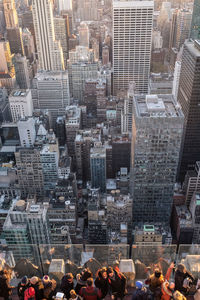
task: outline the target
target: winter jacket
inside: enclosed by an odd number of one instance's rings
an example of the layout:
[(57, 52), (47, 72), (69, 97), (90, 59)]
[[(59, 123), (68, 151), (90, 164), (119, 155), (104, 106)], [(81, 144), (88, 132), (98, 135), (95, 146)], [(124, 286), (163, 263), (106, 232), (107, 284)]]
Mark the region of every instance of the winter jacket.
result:
[(10, 294), (11, 296), (12, 291), (12, 287), (10, 285), (9, 281), (9, 277), (5, 274), (1, 274), (0, 277), (0, 297), (2, 297), (6, 299), (9, 298)]
[(53, 279), (46, 284), (44, 284), (44, 298), (48, 300), (51, 300), (53, 296), (55, 296), (56, 293), (55, 292), (57, 284), (55, 280)]
[(123, 297), (125, 293), (126, 283), (126, 277), (121, 273), (114, 270), (114, 274), (113, 278), (110, 278), (109, 276), (108, 281), (110, 294), (114, 295), (121, 298)]
[(36, 300), (40, 300), (44, 299), (44, 286), (40, 278), (37, 283), (33, 285), (31, 285), (35, 290), (35, 296)]
[(133, 292), (132, 297), (132, 299), (130, 300), (147, 300), (148, 296), (148, 293), (146, 288), (141, 288), (143, 289), (137, 289)]
[(182, 272), (181, 272), (178, 270), (176, 270), (175, 275), (175, 290), (177, 290), (184, 294), (187, 293), (187, 288), (184, 288), (183, 285), (184, 279), (189, 278), (192, 280), (194, 280), (194, 278), (190, 272), (186, 271), (186, 273)]
[(173, 294), (171, 290), (168, 288), (169, 282), (170, 277), (173, 269), (172, 267), (169, 267), (165, 276), (165, 280), (162, 284), (161, 289), (162, 293), (161, 300), (170, 300), (172, 298), (172, 294)]
[(158, 288), (161, 288), (162, 283), (164, 282), (164, 278), (162, 274), (161, 275), (158, 279), (155, 275), (156, 274), (152, 274), (145, 282), (145, 284), (148, 284), (149, 286), (150, 291), (153, 293), (155, 293)]
[(65, 294), (65, 296), (68, 300), (70, 297), (70, 292), (73, 288), (74, 290), (74, 285), (73, 281), (70, 283), (67, 278), (66, 275), (64, 275), (61, 281), (61, 285), (60, 287), (61, 291)]
[(91, 277), (92, 277), (92, 273), (90, 271), (86, 271), (85, 273), (81, 275), (82, 274), (77, 274), (76, 278), (77, 282), (77, 284), (75, 288), (75, 292), (78, 294), (80, 294), (80, 291), (82, 287), (86, 287), (87, 279)]
[(101, 291), (102, 297), (103, 299), (108, 293), (108, 278), (104, 279), (102, 276), (101, 271), (99, 271), (98, 274), (97, 278), (95, 280), (95, 286)]
[(31, 285), (29, 282), (27, 285), (23, 285), (22, 286), (21, 281), (18, 285), (17, 289), (17, 293), (20, 300), (24, 300), (24, 294), (25, 290), (29, 288)]
[(100, 290), (95, 287), (91, 286), (92, 287), (88, 286), (86, 287), (82, 287), (80, 291), (80, 296), (83, 297), (84, 300), (97, 300), (101, 298), (101, 294)]

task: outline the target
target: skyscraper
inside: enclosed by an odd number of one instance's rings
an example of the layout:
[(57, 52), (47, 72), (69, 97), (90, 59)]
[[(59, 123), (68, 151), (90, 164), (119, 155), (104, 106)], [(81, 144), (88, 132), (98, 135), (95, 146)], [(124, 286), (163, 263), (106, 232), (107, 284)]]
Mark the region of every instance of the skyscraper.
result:
[(33, 18), (35, 33), (37, 49), (38, 56), (39, 62), (39, 68), (43, 70), (51, 70), (55, 71), (64, 69), (64, 64), (63, 53), (62, 48), (59, 41), (57, 41), (55, 37), (54, 24), (53, 14), (52, 1), (50, 0), (33, 0)]
[(4, 9), (4, 13), (6, 22), (6, 27), (7, 29), (11, 28), (18, 27), (18, 18), (16, 9), (15, 4), (15, 0), (3, 0)]
[(190, 39), (191, 38), (195, 40), (196, 39), (200, 39), (200, 0), (194, 0), (193, 12), (192, 19), (190, 35)]
[(179, 172), (179, 180), (183, 181), (185, 175), (187, 170), (192, 168), (193, 169), (196, 162), (200, 160), (200, 98), (200, 42), (196, 40), (195, 42), (191, 41), (186, 41), (184, 45), (182, 60), (180, 79), (179, 83), (178, 100), (182, 108), (185, 117), (184, 132), (182, 144), (182, 153), (180, 157)]
[(136, 82), (136, 88), (140, 93), (148, 93), (148, 83), (150, 67), (152, 34), (153, 12), (154, 3), (152, 0), (144, 1), (133, 0), (127, 1), (123, 1), (113, 0), (113, 83), (114, 93), (116, 94), (119, 89), (128, 89), (130, 80)]
[(181, 109), (177, 107), (172, 95), (146, 95), (146, 99), (144, 95), (135, 95), (133, 101), (133, 121), (132, 142), (131, 165), (132, 166), (130, 182), (130, 186), (133, 197), (133, 220), (134, 224), (149, 222), (160, 222), (164, 224), (169, 224), (172, 204), (173, 200), (174, 182), (175, 184), (182, 135), (184, 118)]

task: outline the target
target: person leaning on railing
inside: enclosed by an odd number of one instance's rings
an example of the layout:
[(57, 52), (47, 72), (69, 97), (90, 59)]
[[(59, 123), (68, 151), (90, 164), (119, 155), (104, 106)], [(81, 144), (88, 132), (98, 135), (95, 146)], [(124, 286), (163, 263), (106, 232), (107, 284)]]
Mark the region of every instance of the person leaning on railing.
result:
[(186, 295), (189, 291), (190, 287), (189, 289), (190, 282), (192, 283), (194, 280), (194, 278), (192, 274), (185, 268), (184, 264), (178, 264), (177, 268), (175, 272), (175, 290), (177, 290), (183, 294)]

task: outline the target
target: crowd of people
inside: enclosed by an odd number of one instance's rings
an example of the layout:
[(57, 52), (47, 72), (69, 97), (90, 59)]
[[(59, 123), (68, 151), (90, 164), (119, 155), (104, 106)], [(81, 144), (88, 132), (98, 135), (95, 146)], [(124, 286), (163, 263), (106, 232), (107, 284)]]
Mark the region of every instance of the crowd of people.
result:
[[(118, 267), (104, 267), (98, 271), (95, 278), (89, 268), (84, 269), (81, 273), (76, 275), (75, 279), (71, 272), (64, 275), (60, 283), (46, 275), (41, 278), (34, 276), (31, 278), (24, 276), (17, 286), (17, 293), (20, 300), (45, 300), (61, 299), (63, 298), (69, 300), (99, 300), (109, 296), (111, 300), (123, 299), (127, 293), (126, 287), (127, 283), (127, 279), (120, 271)], [(190, 286), (194, 283), (194, 278), (190, 272), (188, 272), (183, 264), (179, 264), (175, 270), (174, 281), (170, 281), (172, 272), (175, 268), (173, 262), (169, 267), (165, 276), (163, 276), (162, 271), (158, 268), (156, 268), (153, 274), (148, 273), (147, 278), (144, 282), (140, 281), (136, 281), (134, 290), (132, 294), (132, 300), (168, 300), (172, 299), (177, 300), (185, 300), (190, 290)], [(0, 296), (6, 300), (12, 299), (12, 291), (14, 287), (10, 285), (10, 276), (9, 271), (3, 269), (0, 273)], [(200, 280), (198, 280), (194, 296), (194, 300), (200, 300)]]

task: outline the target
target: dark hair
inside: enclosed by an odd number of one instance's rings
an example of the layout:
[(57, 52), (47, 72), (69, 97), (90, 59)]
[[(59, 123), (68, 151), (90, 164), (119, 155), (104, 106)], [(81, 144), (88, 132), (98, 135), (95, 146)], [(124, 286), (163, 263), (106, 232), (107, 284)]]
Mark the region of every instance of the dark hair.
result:
[(92, 279), (91, 277), (87, 279), (87, 284), (88, 286), (92, 286), (93, 282), (93, 277)]
[(83, 275), (81, 276), (81, 280), (84, 281), (85, 281), (89, 278), (92, 277), (92, 273), (88, 267), (86, 270), (85, 268)]
[(112, 267), (108, 267), (107, 272), (109, 274), (114, 272), (113, 268)]

